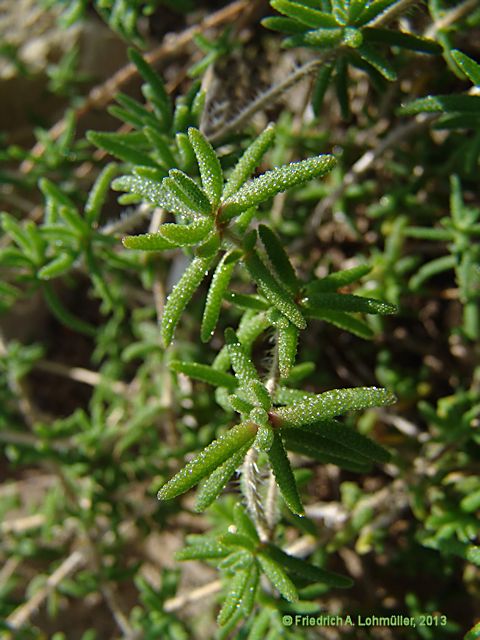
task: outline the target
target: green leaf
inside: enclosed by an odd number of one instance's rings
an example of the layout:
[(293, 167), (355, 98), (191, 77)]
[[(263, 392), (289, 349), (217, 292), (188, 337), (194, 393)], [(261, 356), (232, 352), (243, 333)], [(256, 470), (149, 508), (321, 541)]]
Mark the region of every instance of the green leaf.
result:
[[(391, 456), (387, 450), (372, 440), (354, 430), (353, 428), (346, 426), (334, 420), (328, 420), (313, 423), (302, 427), (316, 434), (320, 433), (321, 437), (325, 437), (345, 447), (355, 451), (362, 456), (377, 463), (385, 463), (389, 461)], [(361, 458), (359, 461), (364, 462)]]
[(328, 13), (323, 12), (307, 6), (303, 6), (297, 2), (293, 2), (289, 0), (271, 0), (270, 4), (275, 9), (281, 13), (301, 23), (307, 27), (314, 28), (338, 26), (334, 17)]
[[(269, 321), (264, 313), (256, 313), (253, 311), (247, 311), (242, 318), (237, 331), (237, 336), (244, 349), (249, 353), (254, 342), (262, 332), (266, 330), (270, 325)], [(215, 359), (212, 366), (216, 369), (227, 371), (230, 365), (230, 359), (227, 348), (225, 345), (221, 350)]]
[(135, 49), (129, 49), (128, 53), (130, 60), (134, 63), (142, 77), (146, 81), (151, 92), (150, 96), (154, 98), (155, 105), (161, 113), (163, 121), (163, 125), (167, 128), (171, 127), (172, 117), (172, 111), (171, 104), (162, 79)]
[(304, 509), (298, 491), (296, 483), (291, 466), (280, 435), (278, 432), (274, 432), (273, 441), (272, 445), (268, 453), (269, 460), (272, 470), (285, 502), (290, 510), (297, 515), (304, 515)]
[(319, 437), (316, 432), (313, 438), (311, 433), (300, 429), (287, 429), (282, 434), (285, 446), (289, 450), (304, 455), (325, 464), (333, 464), (343, 469), (358, 473), (369, 471), (371, 468), (371, 464), (370, 460), (343, 445), (323, 436)]
[(245, 422), (233, 427), (209, 445), (168, 482), (161, 488), (157, 495), (158, 499), (163, 500), (171, 499), (185, 492), (195, 485), (203, 478), (222, 464), (239, 449), (254, 441), (257, 427), (250, 422)]
[(199, 219), (188, 225), (168, 223), (161, 225), (157, 233), (171, 243), (177, 246), (187, 246), (197, 244), (206, 238), (213, 227), (213, 221), (210, 219)]
[(201, 512), (211, 505), (220, 494), (236, 470), (241, 464), (245, 457), (250, 445), (241, 448), (216, 469), (212, 473), (203, 483), (197, 492), (194, 510), (197, 512)]
[(269, 124), (265, 130), (253, 141), (245, 151), (235, 166), (227, 181), (223, 190), (222, 200), (225, 200), (237, 192), (240, 188), (250, 176), (258, 165), (261, 159), (267, 150), (272, 144), (275, 136), (275, 128), (273, 124)]
[(301, 311), (288, 292), (275, 278), (270, 272), (257, 253), (254, 248), (244, 256), (245, 265), (263, 295), (284, 315), (299, 329), (306, 329), (306, 323)]
[(309, 309), (324, 309), (337, 311), (356, 312), (361, 312), (369, 314), (377, 314), (386, 315), (395, 313), (398, 310), (396, 306), (386, 302), (352, 294), (330, 293), (315, 293), (310, 295), (302, 300), (302, 304)]
[(121, 142), (114, 133), (105, 133), (88, 131), (86, 135), (89, 142), (123, 161), (128, 162), (134, 165), (141, 165), (153, 167), (157, 167), (157, 163), (150, 156), (134, 147)]
[(324, 277), (307, 284), (306, 288), (309, 293), (328, 292), (333, 291), (357, 281), (370, 272), (372, 268), (370, 265), (359, 265), (359, 266), (344, 270), (332, 273)]
[(298, 22), (292, 19), (276, 16), (268, 17), (261, 20), (261, 24), (266, 28), (282, 33), (289, 34), (303, 34), (305, 30), (304, 26)]
[(341, 44), (343, 39), (344, 32), (343, 29), (336, 26), (337, 27), (321, 28), (307, 32), (301, 36), (292, 36), (286, 40), (285, 44), (290, 47), (294, 46), (307, 45), (324, 49), (331, 49)]
[(175, 553), (176, 559), (182, 561), (189, 560), (222, 558), (229, 555), (231, 553), (231, 549), (225, 545), (223, 545), (215, 538), (205, 535), (192, 534), (187, 537), (188, 546)]
[(442, 53), (442, 47), (434, 40), (420, 36), (389, 29), (379, 28), (367, 27), (361, 31), (366, 42), (380, 43), (384, 43), (390, 46), (397, 46), (406, 49), (428, 54), (434, 54), (438, 55)]
[(192, 127), (188, 129), (188, 136), (196, 156), (200, 172), (203, 188), (208, 197), (213, 209), (217, 208), (220, 202), (223, 186), (223, 172), (218, 158), (212, 146), (199, 130)]
[(283, 378), (287, 377), (295, 363), (299, 333), (297, 327), (296, 327), (288, 321), (287, 327), (278, 327), (278, 352), (280, 376)]
[(267, 310), (269, 306), (268, 302), (261, 297), (262, 296), (247, 294), (241, 294), (236, 292), (230, 291), (226, 291), (224, 294), (224, 298), (233, 304), (239, 307), (244, 309), (259, 310)]
[(286, 553), (271, 543), (267, 543), (268, 554), (279, 564), (280, 564), (288, 570), (309, 581), (322, 583), (332, 587), (343, 588), (348, 588), (352, 586), (353, 582), (351, 578), (332, 572), (323, 569)]
[(417, 291), (427, 280), (436, 275), (445, 271), (456, 268), (457, 263), (456, 256), (450, 254), (433, 260), (423, 265), (409, 281), (409, 286), (413, 291)]
[(202, 381), (215, 386), (224, 387), (233, 392), (237, 386), (237, 381), (235, 377), (229, 374), (217, 370), (210, 366), (192, 362), (185, 362), (173, 360), (169, 364), (169, 368), (173, 371), (182, 373), (194, 379)]
[(260, 239), (266, 251), (271, 264), (279, 280), (292, 294), (296, 294), (299, 288), (299, 282), (295, 272), (278, 236), (266, 225), (260, 224), (258, 230)]
[(247, 514), (245, 509), (241, 503), (237, 502), (234, 507), (233, 512), (234, 523), (236, 527), (239, 532), (250, 537), (255, 543), (259, 542), (258, 534), (254, 525), (250, 518)]
[(89, 194), (85, 207), (85, 220), (90, 226), (97, 222), (101, 212), (102, 207), (106, 199), (111, 182), (117, 174), (119, 170), (118, 165), (114, 163), (108, 163), (103, 169), (97, 178)]
[(164, 309), (161, 325), (161, 337), (165, 346), (169, 345), (173, 337), (176, 326), (185, 307), (202, 281), (208, 271), (212, 258), (196, 257), (190, 264), (168, 297)]
[(212, 337), (219, 318), (221, 306), (225, 293), (228, 288), (238, 255), (235, 261), (231, 259), (233, 253), (225, 253), (216, 268), (208, 292), (202, 320), (201, 331), (201, 338), (202, 342), (208, 342)]
[(250, 566), (244, 570), (237, 571), (228, 583), (228, 592), (225, 597), (225, 599), (217, 619), (218, 624), (222, 626), (228, 623), (234, 614), (241, 610), (244, 616), (248, 617), (252, 611), (259, 580), (259, 570), (256, 562), (251, 562)]
[(47, 304), (50, 310), (53, 314), (61, 323), (74, 331), (84, 334), (90, 337), (95, 337), (97, 332), (95, 327), (85, 322), (66, 309), (51, 286), (46, 281), (43, 285), (43, 293)]
[(199, 214), (207, 215), (211, 215), (211, 205), (206, 195), (191, 178), (181, 171), (176, 169), (172, 169), (161, 185), (166, 188), (177, 198), (184, 203), (188, 209)]
[(189, 208), (173, 194), (165, 188), (162, 180), (161, 182), (147, 178), (134, 175), (126, 175), (120, 177), (113, 181), (112, 188), (117, 191), (127, 191), (139, 196), (151, 203), (164, 208), (166, 211), (178, 214), (182, 214), (191, 219), (198, 218), (198, 212)]
[(258, 381), (258, 373), (246, 350), (240, 342), (236, 334), (233, 329), (227, 328), (225, 331), (225, 340), (231, 364), (236, 376), (243, 386), (247, 386), (250, 381)]
[(357, 411), (372, 407), (387, 406), (393, 404), (396, 400), (395, 396), (387, 389), (374, 387), (355, 387), (357, 388), (336, 389), (328, 391), (290, 406), (277, 408), (274, 413), (275, 419), (282, 427), (296, 427), (313, 423), (352, 411)]
[(322, 65), (317, 75), (312, 93), (311, 101), (314, 114), (317, 118), (320, 114), (326, 92), (331, 79), (334, 67), (333, 63)]
[(271, 583), (280, 593), (285, 599), (291, 602), (296, 602), (298, 599), (298, 593), (294, 584), (288, 576), (281, 565), (268, 555), (267, 552), (260, 552), (257, 556), (259, 562), (265, 574)]
[(472, 95), (455, 94), (453, 95), (446, 95), (428, 96), (411, 102), (406, 105), (402, 106), (399, 110), (400, 115), (412, 115), (423, 112), (429, 113), (442, 112), (448, 113), (453, 112), (478, 113), (480, 109), (480, 96)]
[(48, 280), (62, 275), (69, 270), (75, 261), (76, 256), (69, 253), (62, 253), (40, 269), (37, 274), (38, 278), (42, 280)]
[(450, 52), (453, 59), (462, 71), (471, 81), (475, 86), (480, 86), (480, 65), (471, 58), (465, 54), (458, 50), (454, 49)]
[(373, 338), (374, 333), (367, 323), (356, 317), (344, 312), (317, 308), (315, 309), (306, 309), (305, 313), (307, 317), (323, 320), (341, 329), (348, 331), (353, 334), (364, 339), (369, 340)]
[(236, 193), (225, 200), (222, 207), (223, 211), (220, 219), (228, 219), (247, 209), (273, 197), (278, 193), (286, 191), (292, 187), (309, 181), (314, 178), (323, 176), (331, 170), (335, 164), (335, 158), (330, 155), (321, 155), (273, 169), (250, 181), (240, 188)]
[(375, 48), (371, 47), (366, 44), (359, 46), (356, 50), (360, 57), (370, 65), (385, 78), (390, 81), (395, 81), (397, 78), (397, 74), (394, 68), (389, 61), (377, 52)]
[(133, 236), (126, 236), (121, 240), (126, 249), (136, 249), (146, 251), (162, 251), (175, 248), (177, 245), (169, 241), (158, 233), (149, 233)]

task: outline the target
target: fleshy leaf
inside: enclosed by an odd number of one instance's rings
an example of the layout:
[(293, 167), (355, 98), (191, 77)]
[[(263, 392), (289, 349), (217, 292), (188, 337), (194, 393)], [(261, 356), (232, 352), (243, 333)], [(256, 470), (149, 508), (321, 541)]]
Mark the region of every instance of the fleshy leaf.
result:
[(129, 176), (127, 175), (120, 177), (113, 181), (112, 188), (118, 191), (127, 191), (136, 195), (140, 196), (149, 202), (165, 209), (170, 212), (174, 213), (183, 214), (190, 218), (197, 218), (199, 213), (191, 209), (164, 187), (162, 182), (155, 181), (151, 179), (134, 175)]
[(223, 186), (223, 174), (221, 166), (217, 156), (212, 146), (199, 130), (192, 127), (188, 131), (188, 136), (196, 156), (200, 172), (203, 188), (209, 199), (213, 209), (218, 206), (222, 192)]
[(288, 570), (303, 578), (312, 582), (319, 582), (333, 587), (342, 588), (348, 588), (353, 585), (353, 581), (348, 577), (322, 569), (303, 560), (286, 553), (274, 545), (267, 543), (268, 553), (278, 564), (280, 564)]
[(161, 335), (164, 345), (168, 346), (172, 340), (175, 328), (184, 309), (205, 276), (213, 258), (196, 257), (190, 264), (168, 297), (164, 309), (161, 326)]
[(187, 491), (222, 464), (237, 451), (253, 441), (256, 434), (256, 426), (249, 422), (245, 422), (233, 427), (209, 445), (161, 488), (157, 495), (158, 499), (163, 500), (171, 499)]
[(452, 50), (450, 53), (455, 62), (460, 68), (463, 72), (471, 81), (475, 86), (480, 87), (480, 65), (471, 58), (458, 50)]
[(218, 264), (213, 275), (207, 296), (202, 320), (201, 331), (201, 341), (208, 342), (211, 338), (214, 332), (220, 313), (221, 305), (230, 281), (236, 262), (228, 259), (233, 255), (227, 252), (222, 258)]
[(374, 387), (357, 387), (355, 388), (337, 389), (325, 392), (290, 406), (277, 408), (274, 413), (275, 418), (282, 427), (296, 427), (321, 421), (351, 411), (357, 411), (372, 407), (387, 406), (393, 404), (396, 400), (395, 396), (387, 389)]
[(236, 452), (222, 464), (218, 467), (212, 473), (203, 483), (197, 492), (195, 504), (195, 511), (199, 512), (203, 511), (214, 502), (214, 501), (221, 493), (235, 471), (241, 464), (248, 450), (249, 444)]
[(309, 181), (314, 178), (323, 176), (331, 170), (335, 163), (335, 158), (330, 155), (322, 155), (286, 165), (266, 172), (242, 186), (234, 195), (224, 201), (221, 219), (227, 219), (251, 207), (271, 198), (278, 193), (288, 190), (292, 187)]
[(266, 553), (259, 553), (257, 556), (263, 571), (271, 583), (280, 593), (285, 599), (291, 602), (296, 602), (298, 599), (298, 593), (294, 584), (283, 569), (282, 565), (275, 561)]
[(237, 385), (237, 381), (234, 376), (217, 370), (210, 366), (192, 362), (184, 362), (174, 360), (169, 363), (169, 368), (174, 371), (182, 373), (194, 379), (202, 381), (215, 386), (224, 387), (230, 391), (236, 390)]
[(326, 292), (331, 292), (355, 282), (371, 271), (372, 267), (369, 265), (359, 265), (359, 266), (335, 272), (312, 282), (305, 286), (309, 293)]
[(233, 369), (234, 369), (236, 376), (245, 387), (250, 381), (258, 381), (258, 373), (249, 356), (239, 340), (235, 332), (231, 328), (227, 328), (225, 332), (225, 339), (230, 360)]
[(323, 12), (310, 7), (304, 6), (297, 2), (293, 2), (289, 0), (271, 0), (270, 4), (275, 9), (281, 13), (301, 23), (307, 27), (314, 28), (338, 26), (334, 17), (328, 13)]
[(235, 166), (227, 181), (223, 190), (222, 200), (225, 200), (238, 191), (238, 190), (251, 175), (259, 163), (264, 154), (273, 142), (275, 135), (275, 127), (271, 123), (247, 148)]
[(262, 261), (256, 251), (253, 248), (244, 258), (245, 264), (251, 276), (257, 284), (262, 294), (283, 314), (296, 326), (300, 329), (306, 329), (306, 322), (300, 310), (288, 292), (274, 277)]
[(395, 305), (379, 300), (351, 294), (346, 294), (326, 292), (312, 294), (302, 300), (302, 302), (308, 309), (328, 309), (336, 311), (359, 312), (370, 314), (377, 314), (386, 315), (395, 313), (398, 309)]
[(167, 178), (164, 179), (163, 186), (171, 191), (175, 197), (184, 202), (187, 208), (200, 214), (209, 215), (211, 212), (211, 205), (206, 195), (191, 178), (181, 171), (172, 168), (169, 173)]
[(278, 355), (280, 376), (283, 378), (287, 377), (295, 363), (299, 333), (298, 328), (289, 322), (288, 321), (287, 327), (278, 327)]
[(278, 432), (274, 432), (273, 442), (268, 454), (271, 467), (276, 480), (286, 504), (291, 511), (298, 515), (303, 515), (304, 511), (298, 491), (296, 483), (291, 466), (280, 435)]
[(291, 293), (294, 294), (298, 291), (299, 283), (293, 267), (285, 251), (279, 238), (270, 228), (265, 225), (261, 224), (258, 229), (260, 239), (266, 251), (271, 264), (275, 272), (275, 274)]

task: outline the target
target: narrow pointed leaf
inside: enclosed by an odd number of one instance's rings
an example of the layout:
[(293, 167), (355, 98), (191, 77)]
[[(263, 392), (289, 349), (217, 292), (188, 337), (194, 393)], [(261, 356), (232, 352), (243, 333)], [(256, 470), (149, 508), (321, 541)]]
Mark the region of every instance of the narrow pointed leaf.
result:
[(187, 491), (222, 464), (240, 449), (253, 441), (256, 434), (256, 426), (249, 422), (244, 422), (232, 428), (209, 445), (168, 482), (161, 488), (157, 495), (158, 499), (163, 500), (171, 499)]
[(295, 363), (296, 357), (299, 333), (298, 328), (289, 322), (287, 326), (278, 328), (278, 352), (280, 376), (283, 378), (287, 377)]
[[(237, 333), (238, 340), (249, 354), (253, 343), (263, 331), (264, 332), (270, 325), (265, 313), (257, 313), (253, 311), (247, 311), (243, 316), (238, 328)], [(226, 345), (224, 346), (216, 357), (212, 366), (216, 369), (227, 371), (230, 365), (230, 359)]]
[(351, 294), (346, 294), (326, 292), (312, 294), (302, 300), (302, 302), (308, 309), (327, 309), (336, 311), (359, 312), (370, 314), (377, 314), (386, 315), (395, 313), (398, 309), (395, 305), (379, 300)]
[(175, 553), (176, 559), (182, 561), (188, 560), (221, 558), (231, 554), (231, 549), (225, 545), (222, 545), (217, 539), (204, 535), (192, 534), (187, 537), (188, 546)]
[(227, 181), (223, 190), (222, 199), (225, 200), (237, 192), (239, 189), (251, 175), (267, 150), (272, 145), (275, 135), (275, 128), (273, 124), (269, 124), (265, 130), (255, 139), (245, 151), (235, 166)]
[(388, 60), (377, 52), (374, 48), (368, 45), (364, 44), (356, 49), (356, 50), (360, 57), (370, 65), (385, 78), (390, 81), (395, 81), (397, 78), (397, 74), (394, 68)]
[(261, 296), (248, 294), (241, 294), (236, 292), (230, 291), (226, 291), (224, 294), (224, 298), (233, 304), (239, 307), (244, 309), (248, 309), (260, 311), (269, 309), (269, 303), (263, 298)]
[(200, 214), (209, 215), (211, 212), (211, 205), (206, 195), (191, 178), (181, 171), (172, 168), (169, 173), (167, 178), (163, 181), (163, 186), (169, 190), (191, 210)]
[(319, 582), (333, 587), (342, 588), (348, 588), (352, 586), (353, 582), (351, 578), (332, 572), (323, 569), (301, 559), (286, 553), (274, 545), (268, 543), (268, 554), (279, 564), (280, 564), (288, 570), (303, 578), (312, 582)]
[(202, 181), (202, 186), (210, 201), (212, 208), (216, 208), (219, 204), (223, 186), (223, 172), (217, 156), (212, 146), (199, 130), (192, 127), (188, 131), (188, 136), (196, 156)]
[(265, 574), (271, 583), (280, 593), (285, 599), (291, 602), (296, 602), (298, 599), (298, 593), (295, 586), (284, 570), (281, 564), (272, 559), (269, 554), (261, 552), (257, 556), (258, 560)]
[(330, 155), (322, 155), (286, 165), (269, 171), (247, 183), (223, 203), (223, 219), (227, 219), (247, 209), (273, 197), (278, 193), (283, 192), (294, 186), (305, 183), (314, 178), (323, 176), (331, 170), (335, 163), (335, 158)]
[(406, 49), (429, 54), (434, 54), (438, 55), (442, 53), (442, 47), (436, 41), (423, 37), (390, 29), (366, 27), (362, 32), (366, 42), (380, 43), (384, 43), (390, 46), (397, 46)]
[[(370, 461), (345, 447), (339, 451), (340, 444), (326, 438), (318, 437), (312, 442), (311, 434), (305, 434), (304, 430), (298, 429), (293, 430), (286, 430), (283, 435), (285, 446), (288, 450), (305, 456), (311, 458), (324, 464), (333, 464), (343, 469), (357, 473), (362, 473), (371, 470), (372, 465)], [(349, 455), (345, 454), (348, 450)]]
[(309, 293), (327, 292), (331, 292), (357, 281), (370, 272), (372, 268), (370, 265), (359, 265), (359, 266), (339, 271), (309, 283), (306, 288)]
[(304, 425), (304, 429), (317, 433), (344, 446), (357, 452), (362, 456), (378, 463), (384, 463), (390, 461), (390, 455), (387, 450), (372, 440), (354, 430), (353, 428), (346, 426), (334, 420), (328, 420), (326, 421)]
[(137, 51), (131, 48), (128, 53), (130, 59), (135, 65), (150, 89), (152, 95), (155, 99), (155, 103), (161, 112), (163, 123), (166, 128), (170, 127), (172, 119), (172, 111), (171, 104), (162, 79), (144, 59)]
[(354, 335), (364, 339), (369, 340), (374, 337), (374, 333), (366, 322), (348, 313), (340, 311), (336, 311), (328, 309), (320, 309), (309, 309), (305, 311), (307, 317), (323, 320), (341, 329), (348, 331)]
[(387, 389), (374, 387), (358, 387), (354, 388), (337, 389), (323, 393), (291, 406), (275, 409), (275, 418), (282, 427), (295, 427), (313, 423), (352, 411), (357, 411), (372, 407), (387, 406), (393, 404), (396, 400), (395, 396)]
[(229, 285), (236, 261), (229, 261), (230, 253), (226, 253), (219, 262), (215, 270), (208, 292), (203, 315), (201, 329), (201, 341), (208, 342), (211, 338), (214, 332), (220, 313), (221, 305)]
[(306, 26), (311, 28), (328, 27), (337, 26), (335, 18), (331, 15), (307, 6), (303, 6), (299, 3), (288, 0), (271, 0), (270, 4), (275, 9), (288, 17), (296, 20)]
[[(348, 439), (352, 434), (353, 430), (338, 422), (322, 423), (321, 427), (311, 431), (300, 428), (283, 430), (283, 435), (286, 448), (312, 456), (312, 454), (327, 454), (362, 465), (370, 465), (371, 461), (381, 463), (389, 459), (389, 454), (379, 445), (365, 436), (356, 432), (354, 446), (348, 444)], [(359, 447), (368, 452), (368, 456), (358, 451)], [(327, 433), (334, 433), (334, 438), (328, 438)], [(347, 444), (343, 444), (337, 439), (342, 439), (342, 435)], [(374, 444), (372, 448), (369, 443)]]
[(242, 570), (235, 573), (228, 583), (228, 592), (226, 593), (224, 601), (217, 618), (217, 622), (221, 626), (225, 625), (230, 619), (239, 609), (242, 598), (248, 579), (249, 574), (248, 570)]
[(270, 228), (265, 225), (261, 224), (258, 229), (260, 239), (266, 251), (271, 264), (280, 282), (294, 295), (299, 289), (299, 282), (293, 267), (285, 251), (279, 238)]
[(47, 280), (61, 276), (63, 274), (69, 270), (75, 261), (76, 256), (68, 253), (62, 253), (39, 270), (37, 274), (37, 277), (42, 280)]
[(276, 16), (272, 16), (261, 20), (261, 24), (266, 28), (286, 34), (303, 34), (305, 30), (305, 27), (297, 21), (292, 19)]
[(162, 251), (175, 248), (179, 245), (169, 241), (158, 233), (148, 233), (134, 236), (127, 236), (122, 239), (122, 242), (125, 247), (129, 249), (135, 249), (147, 251)]
[(334, 66), (333, 64), (323, 64), (317, 75), (312, 93), (312, 97), (311, 101), (313, 110), (316, 117), (320, 115), (321, 110), (326, 92), (331, 79)]
[(458, 50), (452, 50), (450, 53), (455, 62), (460, 68), (463, 72), (471, 81), (475, 86), (480, 86), (480, 65), (471, 58)]
[(100, 215), (102, 207), (105, 201), (110, 188), (110, 184), (113, 179), (118, 173), (118, 165), (114, 163), (110, 163), (105, 166), (97, 178), (89, 194), (85, 207), (85, 218), (88, 224), (91, 225), (97, 221)]
[(452, 94), (454, 95), (445, 95), (429, 96), (413, 101), (406, 105), (402, 106), (399, 110), (400, 115), (412, 115), (423, 112), (429, 113), (442, 112), (448, 113), (455, 112), (478, 113), (480, 109), (480, 96), (476, 95)]
[(224, 387), (230, 391), (234, 391), (237, 386), (237, 381), (235, 377), (229, 374), (217, 370), (210, 366), (192, 362), (184, 362), (174, 360), (169, 363), (169, 368), (173, 371), (182, 373), (192, 378), (215, 386)]
[(457, 263), (456, 256), (452, 255), (446, 255), (431, 261), (422, 266), (410, 280), (409, 283), (410, 288), (414, 291), (418, 290), (427, 280), (438, 274), (456, 267)]
[(195, 511), (199, 512), (203, 511), (214, 502), (223, 490), (232, 476), (243, 461), (250, 445), (241, 448), (216, 469), (212, 473), (203, 483), (197, 492), (195, 504)]
[(168, 297), (164, 309), (161, 326), (161, 335), (164, 345), (168, 346), (172, 340), (175, 329), (181, 314), (189, 301), (205, 276), (212, 260), (211, 258), (204, 258), (196, 257), (187, 268), (185, 272)]
[(231, 364), (236, 376), (245, 387), (250, 381), (258, 381), (258, 373), (251, 359), (243, 346), (240, 342), (235, 332), (231, 328), (227, 328), (225, 332), (225, 339)]
[(188, 225), (168, 223), (161, 225), (158, 232), (159, 235), (175, 245), (180, 246), (184, 246), (195, 245), (205, 239), (213, 227), (213, 221), (210, 219), (200, 219)]
[(268, 454), (270, 464), (277, 483), (287, 506), (294, 513), (298, 515), (303, 515), (304, 511), (288, 456), (285, 450), (280, 434), (275, 432), (273, 438), (273, 442)]
[(262, 261), (254, 249), (245, 256), (244, 261), (249, 273), (256, 283), (262, 294), (284, 315), (296, 326), (300, 329), (306, 329), (306, 322), (299, 308), (293, 300), (287, 290), (284, 289), (274, 277)]
[(326, 28), (320, 28), (313, 31), (308, 31), (302, 36), (293, 36), (287, 40), (287, 46), (297, 46), (303, 44), (305, 44), (323, 49), (330, 49), (339, 45), (340, 45), (343, 39), (343, 29), (338, 27)]
[(147, 201), (163, 208), (169, 212), (183, 214), (190, 218), (198, 217), (198, 213), (188, 207), (163, 186), (163, 180), (161, 182), (147, 178), (134, 175), (126, 175), (120, 177), (113, 181), (112, 188), (117, 191), (126, 191), (134, 194), (140, 196)]
[(136, 148), (118, 140), (114, 134), (88, 131), (86, 137), (91, 143), (123, 161), (128, 162), (134, 165), (142, 165), (156, 167), (157, 163), (148, 154), (141, 151)]
[(244, 507), (240, 502), (237, 502), (234, 507), (233, 514), (234, 522), (236, 527), (239, 532), (244, 534), (250, 537), (255, 543), (259, 542), (258, 534), (254, 525), (249, 516), (248, 516)]

